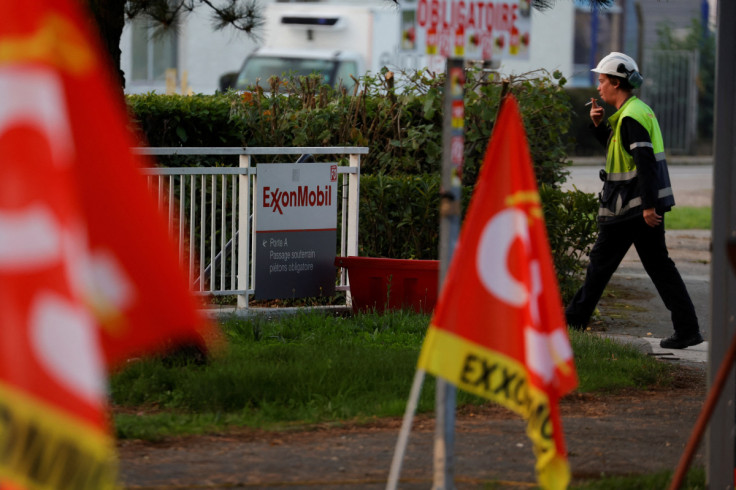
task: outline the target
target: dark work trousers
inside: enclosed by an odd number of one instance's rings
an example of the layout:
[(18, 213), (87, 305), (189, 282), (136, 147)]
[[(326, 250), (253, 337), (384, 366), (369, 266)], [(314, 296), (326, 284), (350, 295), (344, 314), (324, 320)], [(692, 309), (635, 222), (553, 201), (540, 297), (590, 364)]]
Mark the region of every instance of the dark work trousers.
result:
[(669, 256), (665, 241), (664, 218), (659, 226), (653, 228), (647, 225), (642, 215), (619, 223), (599, 225), (599, 234), (590, 254), (590, 260), (584, 283), (566, 309), (567, 324), (572, 327), (582, 329), (587, 325), (608, 282), (633, 243), (644, 268), (654, 284), (667, 309), (671, 312), (671, 317), (675, 332), (685, 335), (700, 331), (694, 307), (685, 285), (674, 263)]

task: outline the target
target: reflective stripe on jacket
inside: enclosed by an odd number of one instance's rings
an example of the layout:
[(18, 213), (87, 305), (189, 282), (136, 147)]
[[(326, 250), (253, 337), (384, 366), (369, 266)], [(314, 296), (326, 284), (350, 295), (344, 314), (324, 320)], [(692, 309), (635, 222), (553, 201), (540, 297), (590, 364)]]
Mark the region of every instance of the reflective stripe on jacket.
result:
[[(649, 147), (653, 150), (656, 166), (654, 170), (657, 200), (656, 207), (662, 212), (669, 210), (675, 204), (667, 167), (662, 136), (657, 120), (652, 110), (638, 98), (631, 96), (624, 105), (608, 119), (612, 129), (608, 144), (605, 180), (603, 190), (600, 195), (599, 222), (604, 223), (623, 220), (641, 214), (643, 209), (638, 170), (632, 153), (636, 148)], [(630, 117), (639, 123), (649, 135), (649, 141), (628, 142), (629, 148), (624, 148), (621, 132), (622, 123), (625, 117)]]

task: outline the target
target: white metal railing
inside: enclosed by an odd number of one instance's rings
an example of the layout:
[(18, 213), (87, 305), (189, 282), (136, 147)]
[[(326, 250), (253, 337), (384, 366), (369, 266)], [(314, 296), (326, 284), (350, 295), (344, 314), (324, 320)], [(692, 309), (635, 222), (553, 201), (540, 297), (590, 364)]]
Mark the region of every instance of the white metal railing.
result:
[[(187, 271), (191, 288), (195, 293), (205, 295), (237, 295), (237, 308), (248, 308), (249, 296), (255, 294), (255, 235), (252, 231), (251, 214), (255, 208), (257, 167), (253, 165), (253, 157), (280, 155), (292, 158), (296, 155), (325, 155), (348, 156), (348, 166), (338, 165), (338, 185), (342, 185), (341, 220), (339, 238), (341, 256), (358, 255), (358, 224), (360, 156), (368, 153), (367, 147), (262, 147), (150, 148), (133, 148), (139, 154), (164, 156), (177, 155), (204, 156), (239, 156), (239, 167), (160, 167), (143, 169), (150, 188), (156, 196), (159, 208), (166, 217), (169, 231), (178, 247), (180, 261)], [(351, 301), (346, 275), (341, 271), (336, 290), (346, 291), (348, 305)]]

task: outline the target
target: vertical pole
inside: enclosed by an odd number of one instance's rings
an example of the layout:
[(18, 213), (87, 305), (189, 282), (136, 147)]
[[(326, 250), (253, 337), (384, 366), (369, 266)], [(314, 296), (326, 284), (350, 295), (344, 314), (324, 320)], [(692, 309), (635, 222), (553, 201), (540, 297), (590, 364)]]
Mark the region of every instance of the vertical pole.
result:
[(230, 236), (232, 241), (231, 254), (231, 267), (230, 271), (231, 275), (230, 287), (232, 290), (236, 290), (237, 281), (236, 266), (237, 262), (236, 258), (238, 253), (237, 240), (238, 233), (237, 232), (236, 221), (238, 218), (238, 181), (240, 177), (239, 175), (232, 175), (232, 182), (231, 215), (231, 231)]
[(199, 225), (200, 235), (199, 258), (199, 290), (204, 292), (204, 288), (205, 254), (206, 212), (206, 178), (204, 174), (200, 176), (200, 221)]
[(184, 267), (185, 240), (185, 231), (184, 227), (186, 222), (185, 208), (186, 196), (186, 175), (179, 175), (179, 215), (178, 219), (179, 233), (179, 258), (181, 266)]
[(195, 243), (196, 213), (196, 179), (195, 175), (190, 175), (190, 200), (189, 223), (189, 281), (190, 289), (193, 285), (195, 269)]
[[(360, 186), (360, 167), (361, 163), (360, 155), (352, 153), (349, 157), (349, 166), (352, 172), (347, 175), (348, 183), (348, 208), (347, 231), (347, 256), (358, 256), (359, 252), (358, 242), (359, 230), (359, 208)], [(346, 292), (346, 306), (352, 306), (352, 296), (348, 288)], [(348, 280), (346, 275), (345, 283), (347, 284)]]
[[(245, 292), (237, 295), (237, 308), (248, 308), (248, 301), (250, 252), (250, 237), (251, 233), (249, 228), (250, 214), (250, 173), (239, 174), (238, 190), (239, 188), (238, 207), (238, 230), (237, 239), (238, 261), (237, 288)], [(240, 155), (239, 160), (239, 164), (240, 168), (250, 169), (250, 155)]]
[(709, 35), (709, 26), (710, 8), (708, 0), (701, 0), (701, 24), (702, 34), (701, 43), (701, 47), (704, 47), (705, 42)]
[(348, 208), (347, 231), (347, 244), (346, 251), (348, 256), (357, 256), (359, 252), (358, 244), (359, 228), (360, 167), (360, 155), (352, 153), (349, 157), (349, 166), (352, 172), (347, 175), (348, 183)]
[[(733, 150), (736, 139), (736, 126), (733, 115), (736, 104), (736, 65), (733, 55), (736, 49), (736, 30), (731, 27), (736, 20), (736, 1), (719, 1), (717, 7), (717, 59), (715, 99), (714, 188), (712, 231), (711, 299), (712, 321), (709, 358), (709, 384), (713, 384), (718, 366), (722, 363), (731, 339), (736, 331), (736, 278), (728, 262), (727, 247), (728, 240), (736, 238), (736, 155)], [(707, 442), (707, 487), (715, 489), (733, 489), (735, 460), (734, 442), (736, 387), (732, 366), (723, 393), (713, 413), (709, 426)]]
[(405, 411), (390, 470), (387, 483), (386, 490), (396, 490), (398, 487), (398, 483), (404, 456), (408, 442), (414, 415), (416, 411), (419, 398), (426, 372), (422, 369), (417, 369), (415, 375), (410, 394)]
[[(464, 147), (464, 72), (462, 59), (448, 58), (446, 68), (446, 76), (443, 106), (443, 150), (440, 211), (440, 241), (439, 245), (440, 265), (439, 284), (441, 288), (445, 278), (459, 234), (461, 218), (461, 183)], [(438, 377), (436, 385), (436, 423), (434, 443), (434, 467), (433, 490), (450, 490), (454, 488), (454, 434), (456, 395), (456, 387)]]
[[(591, 49), (589, 59), (589, 68), (595, 68), (597, 65), (596, 61), (598, 58), (597, 54), (598, 44), (598, 26), (599, 22), (597, 5), (593, 4), (591, 8)], [(590, 72), (589, 76), (591, 85), (596, 85), (596, 75), (594, 72)]]

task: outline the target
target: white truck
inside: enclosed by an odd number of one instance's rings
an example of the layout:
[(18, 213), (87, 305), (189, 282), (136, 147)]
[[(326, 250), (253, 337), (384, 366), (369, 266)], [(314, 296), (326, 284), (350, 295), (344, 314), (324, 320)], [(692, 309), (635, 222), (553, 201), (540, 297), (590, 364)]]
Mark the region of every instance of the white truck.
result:
[(271, 3), (267, 6), (264, 13), (265, 21), (263, 36), (265, 42), (248, 55), (239, 71), (223, 75), (220, 81), (221, 91), (231, 87), (240, 90), (246, 89), (257, 82), (268, 91), (268, 81), (271, 76), (320, 74), (326, 83), (334, 87), (341, 85), (349, 89), (353, 86), (353, 77), (357, 78), (369, 72), (376, 75), (384, 66), (395, 71), (420, 69), (426, 67), (439, 71), (444, 71), (444, 64), (442, 60), (400, 52), (400, 42), (411, 41), (411, 30), (402, 31), (401, 12), (393, 3), (385, 0), (352, 3), (340, 2)]

